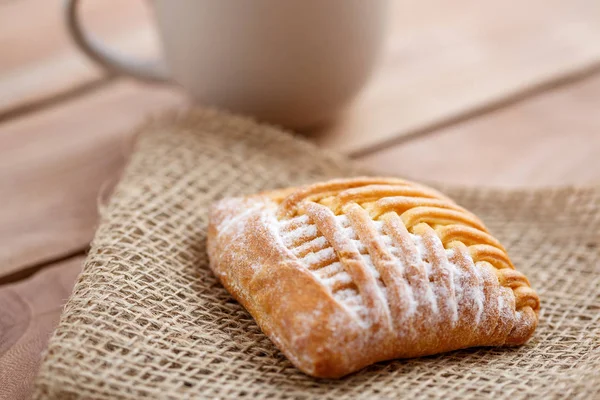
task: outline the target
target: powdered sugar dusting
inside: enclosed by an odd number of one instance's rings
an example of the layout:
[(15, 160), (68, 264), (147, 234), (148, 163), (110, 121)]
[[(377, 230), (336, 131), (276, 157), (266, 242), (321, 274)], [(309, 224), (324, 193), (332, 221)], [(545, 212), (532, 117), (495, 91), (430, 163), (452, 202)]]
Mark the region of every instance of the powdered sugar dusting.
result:
[(321, 279), (325, 279), (343, 271), (344, 271), (344, 269), (343, 265), (339, 262), (333, 262), (325, 267), (318, 269), (314, 270), (314, 274)]
[(356, 289), (349, 288), (345, 289), (339, 290), (333, 294), (334, 299), (342, 304), (357, 315), (362, 319), (366, 319), (366, 307), (362, 298)]
[[(485, 298), (483, 288), (483, 278), (471, 259), (466, 267), (453, 261), (456, 254), (454, 249), (446, 249), (438, 236), (433, 234), (426, 242), (421, 234), (408, 233), (409, 244), (411, 251), (407, 253), (386, 230), (384, 221), (371, 220), (372, 226), (377, 233), (379, 242), (393, 258), (394, 265), (401, 277), (408, 266), (420, 269), (424, 275), (423, 284), (419, 289), (407, 284), (402, 291), (407, 307), (405, 311), (408, 316), (427, 310), (429, 317), (440, 322), (445, 321), (453, 326), (457, 324), (462, 307), (473, 308), (475, 326), (481, 323), (485, 308)], [(313, 275), (320, 283), (328, 289), (334, 299), (357, 315), (368, 316), (364, 299), (344, 264), (339, 259), (336, 251), (308, 215), (306, 214), (280, 222), (279, 233), (284, 244)], [(383, 282), (381, 274), (369, 251), (368, 246), (359, 237), (351, 219), (345, 215), (334, 215), (337, 228), (332, 237), (339, 243), (346, 243), (359, 252), (363, 262), (363, 266), (375, 280), (383, 299), (387, 299), (390, 295), (389, 290)], [(501, 298), (495, 307), (500, 310), (511, 311)], [(469, 276), (464, 276), (463, 268), (469, 268)]]
[(351, 226), (343, 228), (343, 234), (348, 238), (352, 240), (357, 240), (358, 238), (356, 235), (356, 233), (352, 227)]
[(380, 274), (379, 272), (376, 268), (372, 260), (370, 255), (366, 254), (362, 254), (363, 262), (364, 260), (365, 264), (371, 273), (375, 278), (379, 280), (380, 278)]
[(335, 217), (338, 224), (342, 227), (348, 227), (350, 224), (349, 220), (347, 216), (342, 214), (343, 215), (336, 215)]
[(482, 287), (483, 287), (483, 279), (478, 269), (474, 267), (473, 270), (474, 275), (477, 277), (478, 283), (476, 287), (472, 292), (473, 298), (477, 307), (477, 312), (475, 318), (475, 324), (478, 325), (481, 321), (484, 309), (484, 305), (485, 297)]
[[(420, 265), (424, 270), (426, 277), (427, 282), (431, 274), (431, 264), (428, 260), (429, 255), (429, 251), (425, 245), (422, 237), (414, 234), (409, 234), (416, 250), (415, 259), (409, 261), (416, 265)], [(429, 304), (434, 315), (439, 313), (438, 307), (436, 299), (436, 294), (431, 285), (427, 285), (425, 293), (420, 293), (423, 298), (416, 298), (417, 302)]]
[(368, 253), (368, 251), (366, 245), (359, 240), (357, 239), (351, 239), (352, 242), (359, 252), (360, 253), (363, 255), (369, 254)]
[(335, 296), (336, 296), (337, 300), (342, 301), (342, 302), (350, 299), (359, 296), (356, 290), (352, 289), (342, 289), (337, 292)]
[(416, 253), (412, 253), (414, 254), (414, 258), (408, 260), (408, 262), (413, 264), (416, 265), (420, 264), (423, 259), (426, 252), (426, 250), (424, 247), (422, 239), (419, 235), (409, 234), (411, 240), (414, 245), (414, 249), (416, 250)]
[(315, 225), (308, 224), (304, 224), (290, 231), (285, 232), (283, 236), (284, 244), (288, 247), (295, 247), (299, 243), (304, 243), (313, 239), (317, 237), (318, 233)]
[(393, 247), (393, 242), (391, 237), (387, 235), (383, 234), (380, 237), (386, 247), (390, 248)]
[(293, 253), (298, 257), (303, 257), (311, 252), (315, 253), (320, 251), (330, 246), (328, 242), (324, 236), (319, 236), (314, 239), (300, 245), (300, 246), (293, 248)]
[(335, 293), (336, 289), (345, 288), (352, 283), (352, 278), (346, 271), (342, 271), (330, 277), (321, 280), (324, 285), (331, 288)]
[(332, 247), (327, 247), (317, 252), (313, 252), (309, 253), (300, 259), (302, 263), (306, 265), (308, 269), (312, 270), (318, 267), (322, 268), (338, 260), (337, 255)]
[(309, 217), (306, 215), (302, 215), (286, 220), (282, 220), (279, 224), (279, 228), (281, 232), (287, 232), (295, 229), (300, 226), (305, 225), (309, 222)]

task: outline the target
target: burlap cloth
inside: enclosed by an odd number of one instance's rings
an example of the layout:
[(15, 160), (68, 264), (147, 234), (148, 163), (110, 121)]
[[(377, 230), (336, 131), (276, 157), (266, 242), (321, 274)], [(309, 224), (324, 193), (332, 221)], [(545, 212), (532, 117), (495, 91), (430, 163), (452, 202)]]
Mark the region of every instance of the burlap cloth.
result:
[(155, 120), (143, 128), (131, 161), (105, 210), (87, 260), (48, 349), (36, 380), (35, 397), (56, 399), (93, 398), (109, 399), (260, 398), (316, 398), (325, 399), (442, 397), (446, 399), (495, 398), (557, 398), (592, 399), (600, 397), (600, 188), (508, 191), (482, 189), (442, 188), (461, 204), (475, 211), (507, 246), (515, 264), (527, 274), (542, 299), (541, 323), (533, 339), (522, 348), (465, 350), (424, 358), (380, 363), (339, 381), (316, 380), (297, 371), (262, 333), (247, 312), (233, 300), (209, 271), (205, 245), (208, 205), (222, 197), (358, 173), (347, 160), (318, 150), (314, 146), (275, 129), (211, 111), (197, 111)]

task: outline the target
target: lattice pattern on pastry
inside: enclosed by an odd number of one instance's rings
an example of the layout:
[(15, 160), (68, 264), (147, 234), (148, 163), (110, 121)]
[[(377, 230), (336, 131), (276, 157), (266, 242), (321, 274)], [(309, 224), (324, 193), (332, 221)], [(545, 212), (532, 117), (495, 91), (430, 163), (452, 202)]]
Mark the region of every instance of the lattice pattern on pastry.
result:
[[(440, 321), (444, 319), (453, 324), (457, 323), (459, 311), (478, 325), (486, 318), (498, 318), (500, 328), (503, 313), (521, 311), (522, 317), (532, 321), (539, 308), (539, 299), (524, 275), (515, 270), (502, 245), (488, 233), (482, 222), (475, 216), (436, 191), (410, 182), (375, 178), (360, 178), (334, 181), (309, 186), (290, 194), (279, 204), (280, 231), (285, 245), (331, 292), (334, 298), (345, 305), (361, 319), (381, 329), (396, 329), (415, 313)], [(495, 274), (500, 287), (494, 281)]]

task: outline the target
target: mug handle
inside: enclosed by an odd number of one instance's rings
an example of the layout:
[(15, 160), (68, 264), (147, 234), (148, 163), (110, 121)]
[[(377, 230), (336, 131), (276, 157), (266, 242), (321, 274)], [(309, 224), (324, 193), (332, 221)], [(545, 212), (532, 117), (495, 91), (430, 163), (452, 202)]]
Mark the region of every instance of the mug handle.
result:
[(137, 60), (126, 57), (113, 50), (109, 49), (99, 41), (84, 31), (81, 24), (78, 11), (80, 2), (79, 0), (66, 0), (64, 3), (64, 14), (68, 30), (78, 47), (91, 59), (108, 70), (117, 73), (130, 76), (144, 81), (158, 83), (168, 83), (169, 79), (164, 64), (158, 61), (149, 61)]

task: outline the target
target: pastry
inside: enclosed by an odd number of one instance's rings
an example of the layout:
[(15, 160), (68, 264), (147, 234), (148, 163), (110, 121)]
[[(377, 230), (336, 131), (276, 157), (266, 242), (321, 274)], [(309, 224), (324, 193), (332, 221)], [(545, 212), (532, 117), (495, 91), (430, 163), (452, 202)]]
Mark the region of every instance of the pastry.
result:
[(382, 360), (422, 356), (474, 346), (520, 345), (528, 340), (536, 328), (540, 304), (526, 277), (514, 268), (504, 248), (487, 230), (478, 218), (437, 191), (418, 184), (398, 179), (360, 177), (331, 181), (219, 201), (211, 211), (207, 245), (211, 268), (225, 287), (250, 313), (264, 332), (297, 368), (312, 376), (332, 378), (340, 377)]

